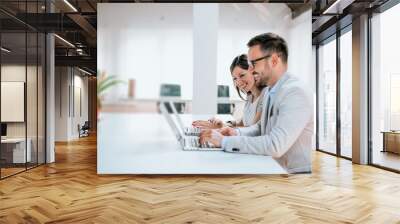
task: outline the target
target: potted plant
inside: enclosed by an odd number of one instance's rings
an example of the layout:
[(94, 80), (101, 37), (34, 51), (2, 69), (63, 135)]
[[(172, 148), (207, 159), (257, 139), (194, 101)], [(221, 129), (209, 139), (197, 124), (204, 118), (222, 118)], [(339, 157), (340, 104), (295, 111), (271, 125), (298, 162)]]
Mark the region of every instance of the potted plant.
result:
[(107, 72), (99, 72), (97, 73), (101, 75), (98, 77), (97, 84), (97, 112), (98, 116), (102, 105), (102, 100), (104, 96), (104, 94), (108, 91), (113, 87), (119, 84), (126, 83), (122, 80), (118, 80), (116, 76), (109, 76), (105, 73)]

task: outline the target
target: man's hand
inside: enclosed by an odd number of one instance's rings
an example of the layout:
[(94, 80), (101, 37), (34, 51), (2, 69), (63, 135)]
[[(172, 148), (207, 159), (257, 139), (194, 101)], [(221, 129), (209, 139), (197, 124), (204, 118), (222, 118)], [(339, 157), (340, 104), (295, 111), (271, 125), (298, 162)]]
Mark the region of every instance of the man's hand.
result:
[(229, 127), (225, 127), (218, 130), (218, 133), (219, 131), (222, 135), (227, 136), (236, 136), (237, 134), (236, 130), (233, 128)]
[(220, 132), (215, 130), (209, 129), (210, 130), (205, 130), (200, 133), (200, 138), (199, 140), (201, 145), (205, 144), (206, 142), (210, 143), (214, 145), (214, 147), (221, 147), (222, 138), (224, 137)]

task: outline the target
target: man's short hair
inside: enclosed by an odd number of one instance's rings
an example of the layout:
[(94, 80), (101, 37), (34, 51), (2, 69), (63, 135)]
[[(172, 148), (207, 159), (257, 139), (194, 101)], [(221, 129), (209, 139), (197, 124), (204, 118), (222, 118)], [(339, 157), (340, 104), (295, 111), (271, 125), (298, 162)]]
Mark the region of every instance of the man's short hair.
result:
[(259, 45), (261, 50), (266, 53), (267, 52), (274, 52), (280, 55), (281, 58), (284, 63), (287, 63), (288, 59), (288, 49), (286, 41), (283, 38), (276, 34), (272, 33), (265, 33), (256, 36), (251, 39), (247, 44), (248, 47), (252, 47), (258, 45)]

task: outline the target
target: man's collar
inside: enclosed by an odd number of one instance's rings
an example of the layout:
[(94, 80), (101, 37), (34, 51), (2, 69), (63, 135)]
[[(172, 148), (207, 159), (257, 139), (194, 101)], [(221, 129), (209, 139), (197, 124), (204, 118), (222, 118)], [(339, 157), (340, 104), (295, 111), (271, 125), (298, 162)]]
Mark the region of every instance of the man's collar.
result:
[(274, 93), (279, 89), (279, 87), (283, 81), (285, 78), (286, 80), (287, 73), (285, 72), (271, 88), (270, 86), (269, 92), (273, 94)]

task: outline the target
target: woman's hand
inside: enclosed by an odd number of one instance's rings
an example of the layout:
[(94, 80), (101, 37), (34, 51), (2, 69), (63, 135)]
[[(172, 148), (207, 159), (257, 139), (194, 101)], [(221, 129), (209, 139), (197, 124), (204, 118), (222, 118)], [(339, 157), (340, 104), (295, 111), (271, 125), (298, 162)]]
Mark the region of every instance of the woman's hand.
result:
[(213, 118), (212, 118), (207, 121), (201, 120), (199, 120), (193, 121), (192, 124), (195, 128), (196, 127), (207, 129), (217, 129), (223, 127), (223, 122), (220, 120)]
[(223, 121), (215, 118), (216, 117), (212, 118), (209, 120), (212, 124), (213, 127), (216, 128), (222, 128), (223, 126)]
[(201, 128), (205, 128), (210, 129), (212, 127), (212, 123), (208, 121), (201, 120), (197, 120), (192, 122), (192, 126)]

